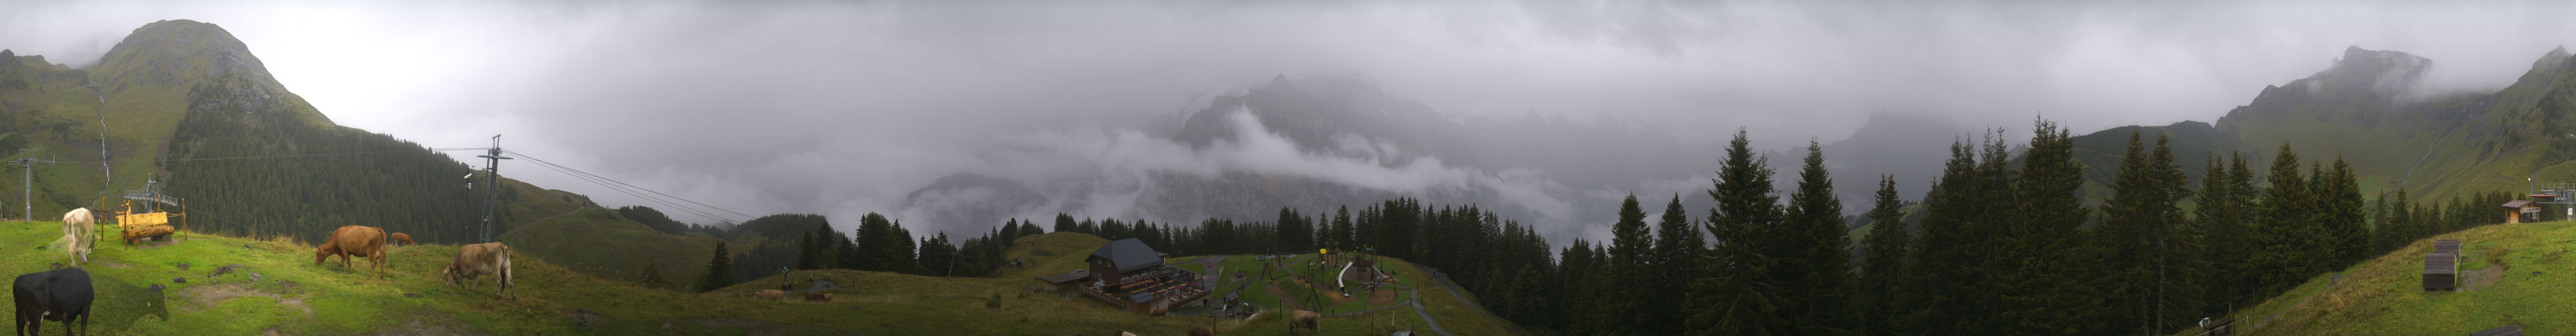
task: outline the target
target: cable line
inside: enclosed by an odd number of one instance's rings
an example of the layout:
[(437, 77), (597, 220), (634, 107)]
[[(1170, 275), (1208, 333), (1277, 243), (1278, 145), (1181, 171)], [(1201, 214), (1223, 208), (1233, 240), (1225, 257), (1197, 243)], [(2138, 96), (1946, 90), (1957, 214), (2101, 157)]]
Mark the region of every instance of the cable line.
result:
[[(709, 205), (662, 193), (648, 189), (635, 186), (603, 177), (599, 177), (601, 179), (659, 195), (722, 211), (743, 217), (747, 220), (752, 219), (757, 217), (744, 214)], [(569, 170), (594, 177), (598, 177), (597, 175), (579, 171), (568, 167), (563, 168)], [(530, 160), (542, 163), (546, 165), (558, 165), (531, 157)], [(520, 153), (513, 151), (509, 152), (524, 157), (528, 157), (524, 153)]]

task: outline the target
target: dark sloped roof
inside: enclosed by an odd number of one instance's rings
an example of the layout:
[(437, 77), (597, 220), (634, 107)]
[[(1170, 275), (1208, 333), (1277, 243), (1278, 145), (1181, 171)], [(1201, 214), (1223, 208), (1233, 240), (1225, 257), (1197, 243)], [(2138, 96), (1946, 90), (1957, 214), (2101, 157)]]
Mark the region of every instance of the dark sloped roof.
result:
[(2501, 207), (2512, 208), (2521, 208), (2528, 205), (2532, 204), (2534, 202), (2522, 200), (2514, 200), (2505, 203), (2501, 205)]
[(1036, 278), (1049, 283), (1065, 283), (1089, 277), (1088, 270), (1076, 270), (1069, 273)]
[(1154, 250), (1140, 240), (1133, 238), (1129, 238), (1110, 242), (1094, 252), (1091, 257), (1106, 259), (1122, 273), (1155, 266), (1162, 265), (1161, 253)]

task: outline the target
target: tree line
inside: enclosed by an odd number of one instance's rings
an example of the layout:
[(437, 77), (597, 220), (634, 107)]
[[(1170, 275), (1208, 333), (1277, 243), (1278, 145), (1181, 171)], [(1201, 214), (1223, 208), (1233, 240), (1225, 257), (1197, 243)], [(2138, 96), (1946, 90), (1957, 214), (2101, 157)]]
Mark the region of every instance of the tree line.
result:
[[(1776, 190), (1771, 163), (1753, 150), (1744, 130), (1735, 134), (1705, 195), (1715, 206), (1695, 214), (1673, 194), (1654, 218), (1635, 194), (1623, 200), (1607, 241), (1576, 240), (1555, 248), (1528, 226), (1473, 205), (1425, 205), (1409, 197), (1327, 212), (1283, 208), (1273, 220), (1239, 222), (1214, 217), (1192, 225), (1055, 216), (1052, 231), (1086, 233), (1110, 239), (1135, 238), (1173, 255), (1297, 253), (1323, 248), (1371, 253), (1415, 262), (1467, 289), (1492, 313), (1538, 331), (1570, 335), (2014, 335), (2172, 334), (2286, 291), (2304, 282), (2436, 234), (2499, 221), (2493, 206), (2515, 195), (2483, 192), (2440, 202), (2418, 202), (2401, 190), (2366, 201), (2351, 167), (2340, 159), (2309, 162), (2283, 144), (2264, 171), (2252, 169), (2248, 153), (2210, 154), (2198, 183), (2177, 165), (2165, 138), (2133, 133), (2099, 204), (2085, 203), (2083, 169), (2068, 130), (2043, 119), (2019, 156), (1995, 129), (1976, 141), (1955, 142), (1934, 187), (1916, 203), (1902, 200), (1890, 176), (1881, 176), (1873, 207), (1857, 218), (1844, 217), (1819, 145), (1809, 142), (1792, 190)], [(958, 276), (994, 275), (1012, 239), (1049, 231), (1018, 218), (952, 247), (944, 233), (916, 240), (898, 224), (871, 213), (849, 239), (823, 225), (809, 233), (792, 262), (799, 268), (839, 268), (943, 275), (952, 261)], [(1866, 221), (1865, 232), (1847, 230), (1849, 221)]]

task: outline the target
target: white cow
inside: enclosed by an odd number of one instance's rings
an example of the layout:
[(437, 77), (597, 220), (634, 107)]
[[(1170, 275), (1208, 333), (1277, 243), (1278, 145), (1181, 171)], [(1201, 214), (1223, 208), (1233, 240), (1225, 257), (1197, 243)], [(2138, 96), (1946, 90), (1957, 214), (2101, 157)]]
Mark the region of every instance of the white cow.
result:
[(84, 208), (79, 208), (70, 211), (65, 214), (62, 221), (64, 229), (63, 246), (66, 251), (73, 259), (73, 266), (78, 266), (79, 262), (86, 261), (86, 257), (90, 254), (95, 239), (95, 220), (91, 210)]

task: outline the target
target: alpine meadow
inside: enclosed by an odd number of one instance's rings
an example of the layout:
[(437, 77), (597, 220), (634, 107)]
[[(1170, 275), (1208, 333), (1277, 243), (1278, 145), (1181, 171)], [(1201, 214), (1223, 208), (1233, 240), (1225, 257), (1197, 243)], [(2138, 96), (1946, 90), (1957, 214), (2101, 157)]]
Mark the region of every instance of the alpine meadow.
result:
[(801, 1), (797, 2), (133, 1), (0, 3), (0, 176), (20, 177), (21, 191), (0, 195), (0, 273), (11, 274), (16, 335), (1531, 335), (1880, 336), (2001, 335), (2555, 335), (2576, 333), (2576, 260), (2576, 124), (2576, 20), (2576, 2), (2107, 3), (1646, 1), (1166, 2)]

